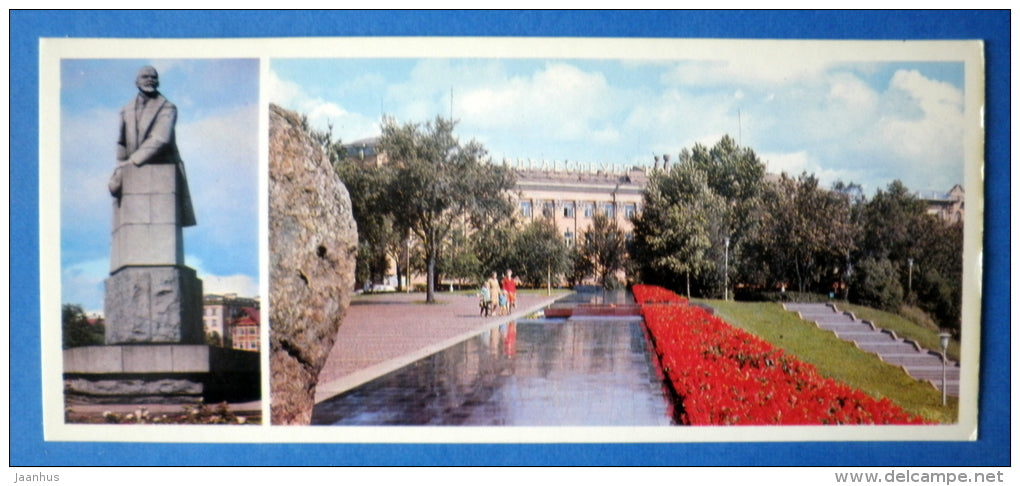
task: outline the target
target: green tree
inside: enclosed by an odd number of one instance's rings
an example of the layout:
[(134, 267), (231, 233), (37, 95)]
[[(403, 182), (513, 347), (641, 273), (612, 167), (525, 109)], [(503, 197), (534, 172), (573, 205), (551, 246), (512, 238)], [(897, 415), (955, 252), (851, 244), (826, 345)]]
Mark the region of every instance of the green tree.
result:
[(206, 333), (205, 338), (206, 344), (210, 346), (219, 347), (223, 347), (223, 342), (219, 332), (214, 330)]
[(550, 289), (553, 280), (566, 273), (570, 266), (570, 250), (566, 242), (551, 219), (543, 218), (536, 218), (525, 225), (515, 237), (512, 247), (515, 263), (506, 267), (513, 269), (529, 285), (537, 286), (544, 283)]
[(611, 219), (604, 213), (599, 212), (593, 215), (591, 226), (583, 233), (580, 248), (580, 253), (582, 257), (590, 262), (599, 283), (606, 289), (613, 289), (618, 287), (618, 281), (615, 277), (616, 272), (624, 269), (627, 261), (627, 248), (624, 234), (615, 221)]
[(428, 284), (426, 302), (435, 303), (435, 287), (436, 265), (443, 244), (458, 221), (465, 217), (477, 228), (500, 215), (509, 214), (511, 206), (509, 192), (514, 186), (514, 177), (508, 169), (497, 165), (486, 165), (481, 162), (486, 153), (482, 145), (474, 141), (462, 145), (454, 135), (455, 122), (438, 116), (435, 120), (424, 125), (411, 123), (399, 125), (392, 120), (384, 122), (380, 144), (391, 161), (394, 173), (388, 196), (393, 203), (394, 222), (400, 227), (407, 228), (420, 240), (423, 250)]
[(891, 312), (897, 312), (903, 302), (903, 288), (900, 284), (897, 269), (887, 258), (875, 259), (869, 257), (860, 262), (856, 268), (854, 276), (854, 296), (856, 302)]
[(320, 145), (338, 176), (348, 190), (352, 206), (352, 214), (358, 227), (358, 247), (355, 274), (355, 287), (362, 287), (369, 283), (378, 282), (384, 278), (389, 268), (390, 257), (397, 258), (396, 252), (400, 247), (400, 229), (394, 227), (390, 202), (385, 196), (392, 175), (387, 167), (366, 164), (347, 155), (347, 150), (340, 139), (334, 137), (332, 123), (325, 132), (310, 127), (306, 115), (301, 115), (302, 127), (316, 143)]
[(568, 255), (568, 266), (566, 276), (567, 283), (571, 287), (581, 284), (586, 279), (594, 274), (594, 267), (592, 263), (581, 251), (581, 247), (577, 245), (573, 245), (569, 250)]
[(795, 180), (783, 173), (779, 180), (767, 185), (762, 195), (762, 210), (759, 214), (759, 223), (747, 245), (747, 256), (757, 261), (757, 267), (747, 275), (754, 275), (757, 285), (771, 286), (777, 283), (795, 283), (799, 291), (828, 291), (833, 283), (844, 282), (847, 256), (854, 247), (856, 232), (849, 198), (846, 193), (822, 189), (813, 175), (805, 173)]
[(861, 242), (862, 256), (878, 259), (886, 258), (893, 262), (905, 262), (910, 258), (919, 256), (920, 236), (920, 228), (923, 220), (932, 216), (926, 214), (926, 204), (913, 195), (900, 181), (896, 180), (889, 184), (886, 191), (879, 190), (863, 209)]
[(90, 323), (88, 318), (81, 305), (77, 304), (62, 304), (62, 349), (94, 345), (101, 345), (105, 343), (105, 327), (104, 322)]
[(661, 283), (674, 287), (679, 283), (676, 277), (680, 276), (687, 295), (691, 297), (691, 280), (722, 270), (716, 264), (713, 252), (723, 254), (726, 202), (709, 188), (706, 174), (688, 161), (683, 161), (668, 171), (653, 173), (643, 196), (643, 210), (640, 216), (634, 220), (634, 248), (642, 273), (642, 279), (654, 283)]
[[(334, 168), (338, 176), (347, 188), (351, 199), (352, 213), (358, 227), (358, 249), (356, 267), (356, 286), (362, 286), (366, 283), (381, 281), (388, 271), (391, 257), (396, 258), (394, 251), (400, 248), (401, 241), (399, 228), (395, 227), (391, 204), (386, 195), (392, 179), (392, 172), (385, 166), (365, 165), (354, 159), (341, 156), (335, 156)], [(346, 150), (342, 147), (333, 146), (333, 152)]]
[[(962, 279), (963, 229), (961, 224), (948, 224), (927, 213), (927, 204), (918, 198), (899, 181), (894, 181), (864, 204), (861, 211), (861, 232), (858, 239), (859, 251), (855, 253), (855, 260), (887, 260), (894, 271), (906, 302), (916, 305), (928, 313), (941, 327), (959, 330), (962, 300)], [(875, 289), (859, 289), (862, 296), (876, 293)]]
[[(746, 279), (745, 275), (753, 270), (754, 262), (743, 257), (747, 237), (754, 232), (760, 220), (760, 203), (765, 184), (765, 165), (751, 148), (739, 146), (731, 136), (725, 134), (711, 149), (697, 143), (691, 150), (684, 149), (680, 154), (680, 165), (688, 164), (705, 175), (705, 181), (709, 189), (724, 200), (724, 211), (721, 215), (721, 224), (711, 237), (713, 243), (712, 258), (720, 269), (725, 267), (726, 251), (721, 245), (728, 237), (729, 243), (729, 268), (737, 277)], [(720, 272), (705, 273), (709, 280), (706, 284), (720, 289), (726, 277)], [(730, 283), (736, 279), (730, 278)]]
[(521, 263), (516, 246), (518, 236), (521, 230), (520, 223), (511, 217), (504, 217), (495, 219), (477, 229), (473, 235), (475, 250), (480, 262), (479, 272), (476, 276), (479, 282), (483, 282), (494, 271), (500, 274), (507, 269), (513, 269), (518, 276), (522, 276)]
[(470, 236), (470, 229), (466, 223), (456, 224), (447, 240), (443, 243), (439, 258), (436, 265), (436, 278), (443, 276), (462, 282), (466, 280), (476, 280), (482, 271), (481, 263), (475, 248), (475, 243)]

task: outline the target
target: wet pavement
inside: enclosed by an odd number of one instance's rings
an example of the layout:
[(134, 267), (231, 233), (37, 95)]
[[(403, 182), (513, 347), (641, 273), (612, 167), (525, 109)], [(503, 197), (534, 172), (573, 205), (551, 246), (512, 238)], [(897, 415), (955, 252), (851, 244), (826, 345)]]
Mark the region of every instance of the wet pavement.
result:
[(488, 329), (435, 353), (318, 403), (311, 422), (318, 425), (385, 425), (568, 426), (617, 425), (640, 426), (671, 425), (672, 411), (652, 356), (641, 319), (632, 317), (591, 317), (566, 320), (540, 319), (517, 319)]

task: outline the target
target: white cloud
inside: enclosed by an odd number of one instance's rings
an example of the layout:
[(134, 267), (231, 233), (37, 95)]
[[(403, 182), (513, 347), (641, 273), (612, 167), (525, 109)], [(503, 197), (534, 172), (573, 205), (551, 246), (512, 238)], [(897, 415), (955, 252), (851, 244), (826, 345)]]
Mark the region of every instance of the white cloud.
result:
[(200, 276), (203, 283), (203, 294), (224, 294), (233, 293), (243, 297), (254, 297), (259, 296), (260, 289), (258, 282), (251, 278), (250, 276), (241, 274), (225, 276), (221, 276), (205, 274)]
[(829, 77), (829, 88), (827, 100), (835, 105), (834, 109), (844, 110), (849, 109), (866, 112), (872, 110), (876, 103), (878, 98), (877, 94), (862, 80), (854, 75), (842, 74)]
[(766, 164), (768, 173), (778, 174), (785, 173), (794, 177), (805, 171), (812, 171), (816, 168), (816, 164), (811, 160), (807, 152), (803, 151), (789, 153), (759, 153), (759, 158)]
[[(694, 94), (678, 89), (669, 89), (656, 98), (635, 100), (624, 125), (625, 135), (623, 139), (646, 142), (648, 149), (647, 163), (651, 160), (651, 153), (668, 153), (676, 155), (682, 148), (691, 148), (696, 142), (710, 147), (720, 140), (723, 135), (732, 134), (735, 138), (739, 130), (737, 109), (732, 103), (734, 98), (728, 95), (721, 99), (713, 94)], [(632, 153), (634, 147), (628, 147)]]
[(281, 79), (276, 73), (271, 70), (266, 82), (269, 86), (270, 101), (284, 108), (306, 115), (310, 124), (317, 129), (325, 131), (332, 124), (334, 135), (345, 140), (355, 140), (372, 136), (378, 135), (379, 129), (378, 119), (349, 111), (339, 104), (325, 99), (308, 94), (302, 86), (296, 83)]
[(203, 283), (203, 294), (213, 293), (218, 294), (235, 293), (240, 296), (251, 297), (258, 296), (260, 292), (259, 281), (254, 276), (241, 273), (226, 275), (217, 274), (208, 270), (204, 262), (205, 258), (193, 254), (189, 254), (185, 256), (189, 267), (193, 268)]
[(266, 81), (271, 102), (279, 105), (283, 107), (290, 107), (295, 105), (299, 102), (304, 101), (303, 90), (299, 84), (281, 79), (274, 71), (270, 70)]
[[(890, 95), (900, 95), (919, 110), (919, 116), (889, 116), (881, 120), (880, 128), (884, 145), (888, 150), (910, 164), (910, 170), (940, 171), (947, 170), (958, 165), (963, 157), (962, 143), (964, 130), (962, 93), (950, 85), (928, 79), (916, 71), (898, 71), (893, 77), (890, 86)], [(947, 180), (943, 185), (961, 182)]]
[(850, 182), (857, 182), (867, 175), (860, 170), (850, 169), (838, 169), (824, 166), (807, 151), (798, 151), (787, 153), (759, 153), (759, 158), (765, 163), (767, 172), (773, 174), (780, 174), (785, 173), (792, 178), (797, 178), (803, 173), (816, 176), (821, 187), (827, 188), (837, 181)]
[(614, 96), (602, 74), (586, 72), (565, 63), (552, 63), (528, 77), (515, 77), (492, 85), (476, 87), (458, 96), (455, 106), (458, 116), (468, 128), (473, 127), (482, 130), (510, 130), (530, 138), (551, 137), (567, 140), (587, 139), (593, 131), (601, 131), (607, 135), (607, 116), (611, 113)]
[(831, 67), (832, 63), (819, 56), (800, 56), (790, 55), (782, 50), (762, 50), (755, 52), (745, 52), (739, 60), (717, 61), (686, 61), (678, 63), (675, 67), (663, 74), (661, 81), (669, 85), (700, 86), (731, 85), (735, 84), (746, 85), (768, 85), (787, 84), (817, 77)]

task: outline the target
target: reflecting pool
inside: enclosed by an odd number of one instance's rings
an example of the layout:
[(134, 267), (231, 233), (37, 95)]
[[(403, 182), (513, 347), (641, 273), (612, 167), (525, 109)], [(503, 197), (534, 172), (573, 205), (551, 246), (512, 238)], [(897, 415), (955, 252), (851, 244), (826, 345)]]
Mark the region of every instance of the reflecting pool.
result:
[(314, 409), (312, 423), (319, 425), (367, 425), (578, 426), (640, 426), (671, 425), (673, 412), (652, 354), (640, 318), (576, 318), (568, 320), (518, 320), (492, 329), (318, 404)]

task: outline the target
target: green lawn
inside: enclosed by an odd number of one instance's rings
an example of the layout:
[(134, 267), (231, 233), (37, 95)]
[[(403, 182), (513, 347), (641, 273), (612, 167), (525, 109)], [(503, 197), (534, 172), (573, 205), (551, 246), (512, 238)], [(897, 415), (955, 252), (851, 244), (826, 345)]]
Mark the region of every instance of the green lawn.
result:
[(941, 392), (927, 383), (914, 379), (900, 368), (883, 362), (876, 355), (858, 349), (851, 343), (840, 339), (833, 334), (797, 318), (795, 314), (784, 310), (779, 303), (726, 302), (719, 300), (699, 300), (714, 307), (718, 316), (730, 324), (763, 338), (775, 346), (805, 362), (813, 364), (822, 375), (841, 381), (876, 398), (888, 397), (907, 411), (929, 420), (947, 423), (955, 423), (958, 412), (957, 398), (948, 397), (948, 406), (941, 406)]

